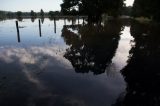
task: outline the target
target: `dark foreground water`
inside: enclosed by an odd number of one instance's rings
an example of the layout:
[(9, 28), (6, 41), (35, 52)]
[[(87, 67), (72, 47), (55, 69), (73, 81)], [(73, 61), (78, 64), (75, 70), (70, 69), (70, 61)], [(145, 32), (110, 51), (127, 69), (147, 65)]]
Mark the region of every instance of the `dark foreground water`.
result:
[(160, 104), (160, 51), (160, 37), (159, 35), (160, 31), (158, 26), (152, 25), (142, 24), (125, 20), (118, 20), (103, 22), (102, 26), (92, 25), (88, 25), (81, 20), (78, 23), (78, 20), (52, 20), (46, 19), (41, 21), (40, 26), (38, 19), (34, 20), (26, 19), (19, 21), (19, 35), (17, 32), (15, 19), (11, 20), (0, 21), (0, 106), (159, 106)]

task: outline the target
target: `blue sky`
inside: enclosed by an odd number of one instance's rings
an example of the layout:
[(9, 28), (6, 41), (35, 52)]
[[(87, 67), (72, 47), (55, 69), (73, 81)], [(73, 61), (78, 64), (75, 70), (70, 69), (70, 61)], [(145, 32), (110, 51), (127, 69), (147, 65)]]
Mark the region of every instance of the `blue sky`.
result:
[(60, 5), (62, 2), (62, 0), (0, 0), (0, 10), (15, 11), (15, 12), (19, 10), (22, 11), (29, 11), (33, 10), (36, 11), (40, 11), (40, 9), (44, 9), (42, 10), (47, 11), (54, 10), (52, 11), (56, 10), (60, 10)]
[[(53, 10), (51, 11), (60, 10), (60, 5), (62, 2), (62, 0), (0, 0), (0, 10), (12, 11), (14, 12), (18, 11), (31, 12), (29, 11), (33, 10), (37, 12), (41, 10), (39, 9), (44, 9), (42, 10), (47, 11)], [(126, 0), (126, 2), (127, 6), (132, 5), (134, 0)]]

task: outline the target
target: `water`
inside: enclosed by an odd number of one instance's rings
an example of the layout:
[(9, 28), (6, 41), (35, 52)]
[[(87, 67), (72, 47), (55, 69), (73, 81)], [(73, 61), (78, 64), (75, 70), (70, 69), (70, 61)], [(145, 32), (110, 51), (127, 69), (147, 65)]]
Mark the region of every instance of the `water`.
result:
[[(0, 21), (0, 106), (110, 106), (114, 105), (119, 106), (145, 105), (145, 103), (150, 104), (157, 104), (158, 98), (156, 98), (154, 92), (158, 92), (159, 77), (158, 70), (153, 71), (151, 72), (152, 69), (156, 69), (154, 65), (160, 64), (158, 59), (160, 55), (158, 53), (160, 48), (156, 33), (154, 33), (154, 38), (150, 36), (153, 32), (157, 32), (156, 28), (153, 30), (152, 26), (136, 23), (132, 23), (129, 21), (123, 21), (121, 20), (104, 22), (102, 26), (92, 25), (83, 24), (83, 20), (80, 20), (79, 25), (77, 20), (73, 21), (60, 19), (55, 21), (53, 20), (45, 19), (41, 24), (40, 29), (38, 20), (24, 19), (20, 22), (18, 22), (19, 26), (19, 40), (17, 33), (16, 25), (15, 23), (16, 19)], [(142, 94), (147, 96), (144, 97), (138, 96)], [(153, 80), (156, 83), (151, 84)], [(154, 79), (156, 75), (158, 79)], [(143, 101), (148, 100), (148, 103)], [(152, 94), (151, 97), (147, 95)], [(150, 84), (153, 88), (150, 88)], [(143, 89), (147, 87), (147, 90)]]

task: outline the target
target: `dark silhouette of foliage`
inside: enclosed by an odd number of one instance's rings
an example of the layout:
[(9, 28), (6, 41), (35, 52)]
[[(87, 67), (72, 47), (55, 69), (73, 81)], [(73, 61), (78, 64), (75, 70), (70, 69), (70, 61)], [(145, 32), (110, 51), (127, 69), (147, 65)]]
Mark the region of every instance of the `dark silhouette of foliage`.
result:
[(19, 11), (16, 13), (17, 17), (17, 18), (21, 18), (22, 17), (22, 13), (23, 12)]
[(7, 18), (13, 18), (17, 17), (17, 14), (12, 12), (8, 12), (6, 15)]
[(54, 11), (49, 11), (48, 15), (49, 13), (49, 17), (54, 17), (55, 14)]
[(16, 12), (16, 18), (20, 21), (24, 20), (23, 19), (22, 16), (22, 12), (21, 11), (17, 11), (19, 12)]
[(130, 50), (130, 54), (131, 56), (127, 66), (121, 71), (127, 84), (126, 93), (123, 98), (119, 98), (115, 106), (160, 106), (160, 90), (159, 92), (160, 86), (160, 73), (159, 69), (160, 61), (160, 41), (159, 43), (160, 39), (159, 32), (160, 34), (159, 25), (153, 25), (143, 24), (137, 23), (133, 23), (131, 27), (131, 33), (132, 35), (135, 39), (135, 47), (134, 47)]
[(48, 15), (49, 15), (50, 18), (53, 18), (55, 16), (60, 16), (62, 14), (58, 11), (49, 11)]
[(75, 15), (76, 14), (75, 11), (76, 9), (77, 13), (77, 14), (81, 14), (88, 15), (89, 20), (101, 20), (101, 15), (104, 13), (106, 13), (113, 16), (117, 16), (119, 13), (120, 8), (123, 6), (123, 0), (63, 0), (63, 4), (61, 4), (61, 11), (65, 14), (73, 14), (73, 11)]
[(36, 14), (32, 9), (30, 14), (31, 18), (36, 18), (37, 15)]
[[(83, 26), (77, 25), (65, 25), (62, 31), (62, 36), (64, 39), (66, 43), (66, 44), (70, 46), (71, 47), (67, 49), (65, 54), (64, 57), (69, 60), (77, 73), (87, 73), (91, 71), (92, 72), (95, 74), (100, 74), (105, 72), (106, 68), (111, 62), (117, 48), (119, 39), (119, 36), (121, 29), (122, 28), (120, 23), (116, 22), (108, 22), (105, 26), (95, 25), (97, 26), (91, 25), (87, 25)], [(78, 33), (72, 32), (73, 31), (69, 30), (70, 28), (75, 31), (77, 32), (78, 30)]]
[(133, 7), (133, 15), (134, 17), (138, 17), (142, 16), (147, 17), (154, 20), (159, 21), (160, 21), (160, 11), (159, 7), (160, 1), (158, 0), (135, 0)]
[(124, 6), (121, 10), (121, 15), (125, 15), (130, 16), (132, 15), (132, 6), (127, 6), (129, 7)]
[(4, 11), (0, 11), (0, 19), (6, 18), (6, 12)]
[(43, 16), (45, 15), (43, 10), (41, 8), (40, 15), (41, 17), (45, 17)]

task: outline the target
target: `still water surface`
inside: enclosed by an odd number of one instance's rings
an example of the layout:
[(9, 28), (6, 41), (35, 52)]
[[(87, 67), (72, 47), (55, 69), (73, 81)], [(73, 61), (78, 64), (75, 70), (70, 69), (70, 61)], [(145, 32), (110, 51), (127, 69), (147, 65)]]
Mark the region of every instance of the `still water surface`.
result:
[[(145, 55), (150, 56), (150, 52), (146, 46), (152, 41), (148, 41), (149, 31), (150, 27), (137, 24), (132, 25), (130, 21), (124, 22), (120, 20), (104, 22), (101, 26), (83, 24), (83, 20), (80, 20), (79, 25), (77, 20), (72, 21), (68, 20), (65, 21), (61, 19), (55, 21), (47, 19), (42, 20), (40, 29), (39, 26), (38, 19), (34, 20), (26, 19), (19, 21), (19, 40), (17, 34), (16, 23), (15, 23), (16, 19), (0, 21), (0, 106), (113, 106), (131, 106), (128, 101), (132, 103), (135, 98), (134, 104), (138, 106), (138, 102), (148, 98), (146, 97), (137, 99), (135, 95), (140, 95), (142, 91), (147, 95), (148, 91), (140, 90), (146, 82), (142, 83), (143, 79), (136, 74), (141, 74), (145, 69), (144, 67), (150, 59), (155, 59), (151, 57), (149, 60), (146, 60)], [(147, 52), (143, 54), (139, 53), (139, 50), (147, 48)], [(142, 39), (144, 39), (144, 45), (140, 44)], [(158, 53), (154, 50), (160, 50), (155, 48), (152, 53)], [(137, 72), (139, 69), (139, 64), (142, 72)], [(140, 105), (145, 105), (143, 101)], [(152, 74), (160, 75), (155, 72)], [(133, 89), (138, 86), (141, 88)], [(153, 60), (155, 64), (158, 62)], [(148, 104), (152, 102), (148, 100)], [(139, 58), (139, 55), (143, 56)], [(146, 64), (143, 64), (145, 60)], [(153, 100), (153, 104), (156, 104)], [(146, 69), (147, 74), (148, 69)]]

